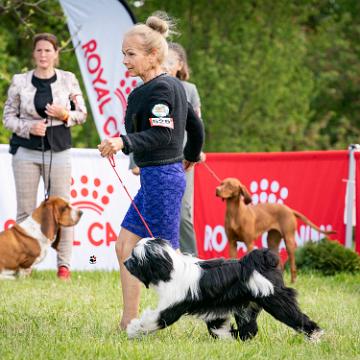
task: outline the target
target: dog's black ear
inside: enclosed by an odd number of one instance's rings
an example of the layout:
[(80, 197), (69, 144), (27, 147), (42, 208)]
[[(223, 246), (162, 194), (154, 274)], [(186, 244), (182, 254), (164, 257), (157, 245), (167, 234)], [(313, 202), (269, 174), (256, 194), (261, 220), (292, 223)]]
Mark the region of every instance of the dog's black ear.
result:
[(245, 204), (249, 204), (252, 203), (252, 199), (250, 194), (249, 193), (247, 189), (244, 185), (241, 185), (240, 190), (241, 195), (245, 198), (244, 199)]
[(264, 249), (262, 252), (264, 259), (265, 263), (269, 266), (275, 268), (279, 265), (280, 262), (279, 255), (269, 249)]
[(144, 284), (146, 288), (149, 288), (150, 281), (148, 277), (149, 272), (145, 265), (143, 264), (140, 265), (134, 258), (129, 258), (123, 263), (127, 270), (135, 277), (141, 282)]

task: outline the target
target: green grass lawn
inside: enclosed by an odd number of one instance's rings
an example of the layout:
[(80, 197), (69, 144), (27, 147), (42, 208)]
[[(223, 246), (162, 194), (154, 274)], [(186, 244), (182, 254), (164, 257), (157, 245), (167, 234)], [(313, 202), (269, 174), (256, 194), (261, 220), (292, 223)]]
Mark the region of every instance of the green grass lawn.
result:
[[(225, 340), (215, 340), (209, 337), (204, 323), (192, 317), (184, 317), (167, 329), (138, 340), (128, 340), (125, 333), (117, 331), (121, 310), (120, 306), (121, 302), (118, 273), (112, 272), (74, 272), (71, 282), (65, 283), (57, 280), (54, 272), (34, 272), (30, 278), (13, 281), (0, 281), (0, 359), (191, 359), (302, 359), (360, 359), (360, 275), (339, 275), (332, 277), (300, 273), (295, 287), (299, 293), (299, 302), (303, 311), (323, 327), (326, 333), (321, 343), (313, 344), (286, 326), (278, 322), (263, 311), (259, 318), (259, 332), (256, 338), (246, 342)], [(154, 291), (143, 289), (142, 296), (142, 308), (156, 306), (156, 296)], [(286, 274), (287, 284), (290, 277)]]

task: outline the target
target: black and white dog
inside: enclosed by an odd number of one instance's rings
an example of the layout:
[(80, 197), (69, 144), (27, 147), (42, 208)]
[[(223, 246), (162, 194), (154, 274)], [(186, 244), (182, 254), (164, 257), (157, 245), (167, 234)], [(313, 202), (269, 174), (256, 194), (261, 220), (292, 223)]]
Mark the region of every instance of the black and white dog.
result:
[[(309, 319), (299, 308), (297, 304), (295, 290), (285, 287), (282, 274), (278, 267), (279, 261), (278, 257), (269, 250), (254, 250), (240, 260), (228, 260), (220, 259), (204, 261), (178, 253), (171, 248), (166, 241), (158, 238), (144, 238), (139, 241), (133, 250), (131, 255), (124, 263), (129, 272), (137, 278), (147, 287), (152, 286), (157, 292), (159, 296), (159, 302), (156, 310), (146, 309), (139, 319), (133, 319), (127, 327), (128, 338), (134, 338), (169, 326), (178, 320), (184, 314), (196, 315), (206, 322), (209, 333), (213, 336), (219, 338), (238, 338), (245, 340), (254, 337), (258, 332), (257, 317), (262, 309), (269, 313), (275, 318), (299, 332), (304, 333), (311, 341), (318, 341), (323, 332), (316, 323)], [(234, 314), (237, 328), (230, 324), (230, 318)]]

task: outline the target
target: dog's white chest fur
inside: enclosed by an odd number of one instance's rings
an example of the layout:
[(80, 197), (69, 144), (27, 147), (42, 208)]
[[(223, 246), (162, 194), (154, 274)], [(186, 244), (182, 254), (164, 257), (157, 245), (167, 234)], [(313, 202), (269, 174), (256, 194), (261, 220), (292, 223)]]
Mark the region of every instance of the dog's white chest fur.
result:
[(199, 281), (201, 274), (200, 268), (195, 264), (199, 259), (181, 255), (178, 256), (173, 258), (174, 269), (171, 275), (173, 279), (169, 282), (161, 282), (155, 289), (159, 295), (159, 309), (168, 307), (171, 304), (176, 303), (185, 299), (189, 292), (194, 299), (198, 298), (199, 285)]
[(40, 253), (39, 257), (35, 260), (34, 264), (36, 264), (43, 260), (46, 256), (48, 247), (54, 239), (49, 239), (42, 233), (41, 229), (41, 225), (32, 218), (32, 216), (30, 216), (18, 225), (30, 236), (37, 240), (40, 247)]

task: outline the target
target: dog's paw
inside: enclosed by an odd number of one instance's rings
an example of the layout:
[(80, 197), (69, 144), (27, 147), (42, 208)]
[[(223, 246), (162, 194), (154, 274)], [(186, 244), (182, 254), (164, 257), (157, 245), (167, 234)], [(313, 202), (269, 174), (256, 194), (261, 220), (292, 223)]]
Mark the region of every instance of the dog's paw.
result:
[(321, 339), (321, 338), (324, 334), (325, 333), (324, 330), (320, 329), (317, 329), (310, 334), (308, 338), (311, 343), (319, 343)]
[(15, 280), (17, 275), (16, 271), (12, 270), (2, 270), (4, 271), (0, 271), (0, 280)]
[(126, 329), (127, 334), (129, 339), (133, 339), (139, 337), (142, 333), (142, 328), (141, 323), (139, 319), (135, 318), (136, 319), (131, 320)]
[(22, 278), (29, 277), (32, 273), (32, 269), (33, 271), (32, 267), (24, 269), (19, 269), (16, 274), (17, 277)]

